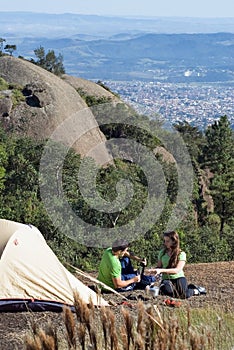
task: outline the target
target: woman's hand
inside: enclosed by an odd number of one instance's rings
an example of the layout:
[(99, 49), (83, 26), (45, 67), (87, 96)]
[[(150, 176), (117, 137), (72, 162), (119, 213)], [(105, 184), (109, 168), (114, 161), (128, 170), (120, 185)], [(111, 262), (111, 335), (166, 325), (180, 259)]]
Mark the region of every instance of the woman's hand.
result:
[(158, 275), (162, 273), (161, 269), (160, 268), (157, 268), (153, 269), (148, 269), (147, 272), (153, 274)]

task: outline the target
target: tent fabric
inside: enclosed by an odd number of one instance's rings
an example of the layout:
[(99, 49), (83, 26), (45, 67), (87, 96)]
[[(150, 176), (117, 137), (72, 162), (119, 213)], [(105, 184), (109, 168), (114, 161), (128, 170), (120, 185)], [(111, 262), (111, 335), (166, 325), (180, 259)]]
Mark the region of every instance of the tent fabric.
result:
[[(62, 312), (64, 308), (64, 303), (53, 302), (38, 300), (33, 300), (33, 301), (29, 299), (28, 300), (24, 299), (20, 300), (21, 299), (17, 299), (15, 300), (4, 300), (0, 301), (0, 312), (27, 312), (25, 311), (42, 312), (48, 311), (55, 312)], [(72, 310), (70, 311), (75, 312), (75, 307), (71, 305), (66, 305)]]
[(58, 307), (65, 304), (72, 306), (74, 302), (74, 291), (78, 292), (82, 300), (86, 303), (90, 303), (91, 300), (94, 305), (108, 306), (108, 304), (103, 298), (99, 296), (92, 290), (86, 286), (67, 270), (61, 263), (48, 245), (40, 232), (36, 227), (15, 222), (0, 218), (0, 310), (12, 306), (17, 307), (17, 301), (21, 301), (23, 304), (22, 308), (31, 308), (33, 305), (37, 308), (40, 302), (43, 310), (48, 302), (48, 308), (52, 307), (51, 303), (57, 304)]

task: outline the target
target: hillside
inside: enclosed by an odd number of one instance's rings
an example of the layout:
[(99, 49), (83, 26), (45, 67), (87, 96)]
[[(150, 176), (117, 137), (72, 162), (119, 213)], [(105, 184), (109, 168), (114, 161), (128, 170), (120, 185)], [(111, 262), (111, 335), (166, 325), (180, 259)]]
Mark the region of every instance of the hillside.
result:
[[(191, 299), (182, 301), (182, 308), (188, 308), (193, 309), (207, 307), (217, 310), (217, 318), (220, 309), (226, 310), (226, 312), (234, 312), (234, 305), (232, 289), (230, 283), (230, 279), (233, 274), (234, 266), (234, 261), (230, 262), (225, 262), (201, 264), (195, 264), (187, 265), (185, 271), (189, 282), (193, 282), (197, 284), (207, 287), (207, 295), (192, 297)], [(49, 312), (43, 313), (33, 313), (27, 312), (25, 313), (0, 313), (0, 340), (1, 350), (17, 349), (18, 350), (25, 349), (24, 344), (25, 337), (32, 329), (35, 325), (43, 327), (49, 322), (56, 328), (60, 337), (64, 339), (66, 333), (62, 315)], [(122, 305), (118, 304), (123, 300), (109, 293), (105, 298), (116, 302), (117, 306), (111, 306), (111, 310), (115, 316), (118, 323), (120, 321), (120, 317)], [(162, 304), (165, 297), (160, 296), (155, 299), (150, 299), (150, 302), (158, 306), (161, 313), (163, 313), (167, 307)], [(137, 301), (130, 300), (131, 307), (125, 306), (133, 315), (137, 312), (136, 307)], [(134, 295), (144, 294), (136, 291)], [(90, 284), (86, 279), (85, 283)], [(130, 295), (129, 291), (126, 295)], [(170, 312), (173, 313), (173, 308)]]
[[(105, 137), (100, 130), (94, 117), (84, 101), (76, 90), (80, 88), (86, 93), (95, 96), (115, 97), (111, 93), (94, 83), (81, 80), (66, 76), (62, 79), (47, 71), (25, 60), (16, 58), (9, 56), (4, 56), (0, 58), (0, 77), (9, 84), (9, 88), (4, 90), (0, 91), (0, 119), (5, 129), (13, 131), (21, 135), (28, 136), (40, 140), (47, 139), (56, 131), (58, 127), (62, 126), (62, 139), (65, 144), (71, 144), (71, 138), (75, 150), (83, 156), (93, 147), (100, 144), (105, 141)], [(98, 155), (96, 160), (107, 160), (109, 156), (104, 146), (103, 146)], [(13, 89), (18, 89), (18, 95), (22, 95), (19, 101), (14, 102), (14, 98)], [(70, 119), (71, 123), (67, 123)]]

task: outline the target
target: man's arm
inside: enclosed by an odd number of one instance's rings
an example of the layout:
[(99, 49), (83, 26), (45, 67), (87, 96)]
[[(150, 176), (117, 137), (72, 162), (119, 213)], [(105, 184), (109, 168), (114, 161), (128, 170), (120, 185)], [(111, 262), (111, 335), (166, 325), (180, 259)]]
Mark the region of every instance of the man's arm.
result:
[(141, 263), (145, 266), (147, 265), (147, 261), (146, 258), (142, 258), (135, 255), (131, 252), (127, 251), (125, 254), (125, 256), (129, 257), (131, 259)]
[(137, 283), (140, 282), (141, 278), (140, 275), (136, 275), (136, 276), (128, 280), (121, 280), (121, 277), (112, 277), (112, 280), (114, 284), (115, 288), (122, 288), (127, 286), (133, 283)]

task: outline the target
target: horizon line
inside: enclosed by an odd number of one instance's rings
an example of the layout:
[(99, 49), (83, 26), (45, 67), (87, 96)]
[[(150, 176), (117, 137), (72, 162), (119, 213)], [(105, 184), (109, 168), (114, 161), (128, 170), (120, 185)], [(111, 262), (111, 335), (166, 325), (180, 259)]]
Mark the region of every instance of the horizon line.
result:
[(159, 15), (155, 16), (143, 15), (135, 15), (127, 14), (123, 15), (117, 14), (119, 15), (111, 14), (97, 14), (87, 13), (67, 12), (55, 13), (51, 12), (31, 11), (4, 10), (0, 10), (0, 13), (25, 13), (32, 14), (55, 15), (74, 15), (87, 16), (108, 17), (129, 18), (135, 18), (150, 19), (161, 18), (165, 18), (169, 19), (170, 18), (183, 19), (187, 18), (191, 19), (200, 19), (204, 20), (211, 19), (218, 19), (216, 20), (225, 19), (233, 19), (234, 17), (234, 16), (227, 17), (219, 16), (201, 16), (203, 17), (197, 16), (193, 16), (189, 15), (183, 16), (173, 15)]

